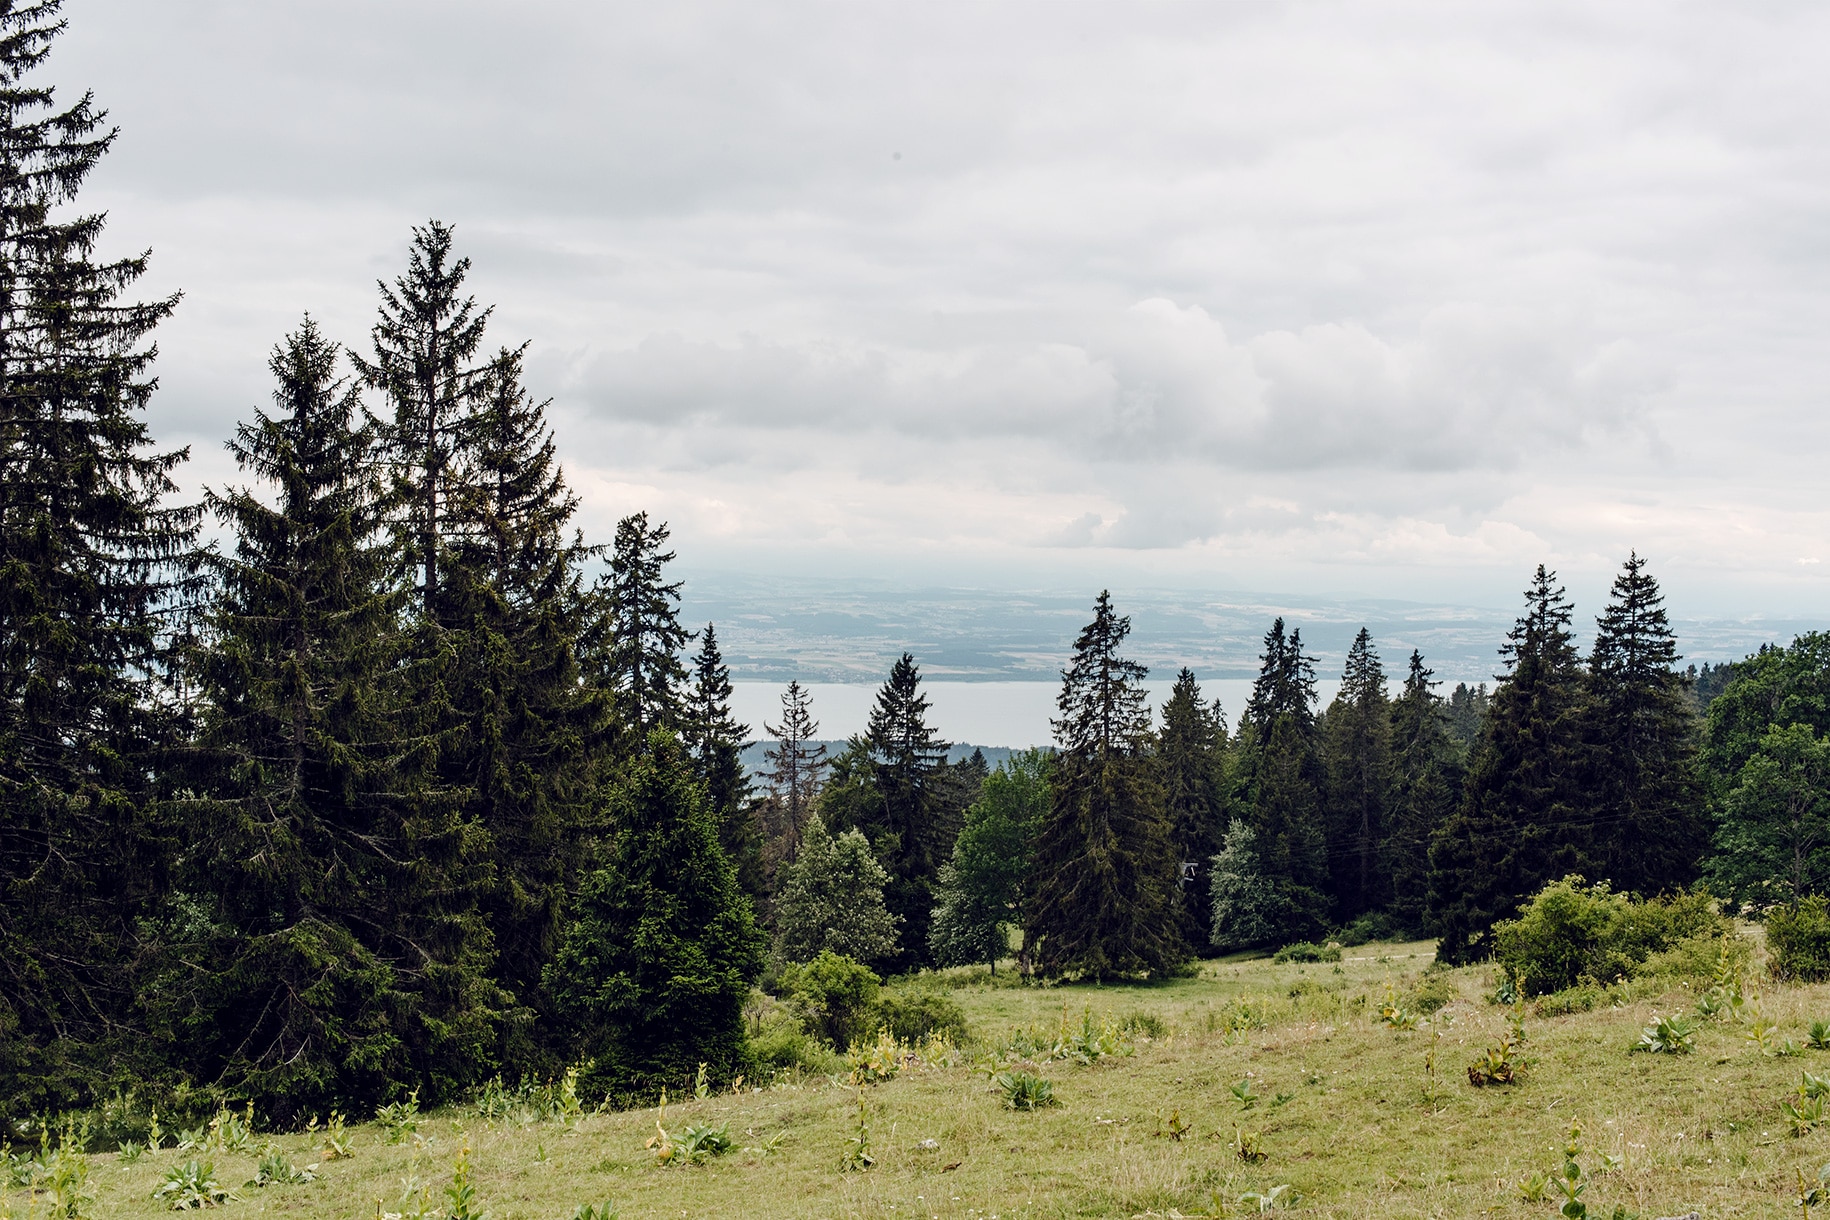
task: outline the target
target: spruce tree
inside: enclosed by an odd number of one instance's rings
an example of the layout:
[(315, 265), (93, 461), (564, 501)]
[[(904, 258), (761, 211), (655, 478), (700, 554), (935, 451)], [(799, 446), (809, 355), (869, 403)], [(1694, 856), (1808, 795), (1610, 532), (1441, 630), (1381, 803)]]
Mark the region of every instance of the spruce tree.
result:
[(1597, 830), (1594, 861), (1601, 877), (1618, 889), (1652, 894), (1685, 886), (1695, 879), (1706, 836), (1702, 791), (1696, 775), (1696, 719), (1682, 674), (1675, 669), (1678, 656), (1656, 580), (1644, 571), (1645, 561), (1633, 553), (1614, 582), (1609, 605), (1599, 619), (1589, 667), (1591, 703), (1589, 739), (1594, 751), (1594, 774), (1589, 783)]
[(1178, 876), (1162, 795), (1150, 757), (1150, 714), (1142, 682), (1148, 670), (1119, 654), (1131, 623), (1112, 609), (1109, 592), (1099, 594), (1093, 620), (1080, 634), (1064, 678), (1053, 727), (1058, 745), (1051, 809), (1037, 836), (1035, 885), (1027, 913), (1025, 939), (1034, 951), (1036, 968), (1045, 975), (1077, 974), (1099, 978), (1148, 974), (1156, 977), (1177, 967), (1188, 954), (1173, 917), (1171, 894)]
[(906, 651), (896, 662), (877, 696), (865, 736), (871, 761), (871, 780), (877, 794), (878, 824), (862, 826), (890, 875), (885, 902), (902, 929), (900, 967), (916, 966), (926, 962), (934, 880), (958, 833), (957, 808), (945, 803), (948, 744), (927, 724), (929, 701), (920, 691), (920, 670)]
[(1450, 736), (1443, 700), (1434, 693), (1433, 671), (1425, 666), (1420, 652), (1413, 650), (1402, 694), (1391, 704), (1391, 814), (1379, 853), (1390, 896), (1388, 908), (1394, 920), (1408, 933), (1423, 934), (1428, 928), (1429, 846), (1452, 808), (1460, 786), (1459, 748)]
[(1031, 879), (1035, 835), (1049, 809), (1052, 758), (1039, 748), (1015, 755), (984, 780), (980, 797), (966, 810), (964, 823), (948, 863), (941, 868), (935, 887), (935, 903), (928, 935), (935, 963), (945, 966), (988, 963), (995, 974), (997, 960), (1009, 952), (1008, 927), (1019, 922)]
[[(606, 693), (582, 681), (575, 647), (587, 613), (581, 568), (598, 553), (570, 526), (579, 501), (566, 485), (546, 416), (547, 403), (533, 398), (522, 385), (522, 353), (505, 348), (492, 363), (486, 395), (459, 432), (465, 477), (447, 501), (441, 590), (444, 652), (452, 662), (440, 681), (452, 715), (441, 740), (436, 771), (442, 785), (467, 795), (464, 818), (483, 832), (493, 876), (482, 901), (497, 956), (496, 976), (524, 1012), (551, 1014), (541, 979), (561, 937), (561, 910), (597, 816), (597, 791), (607, 759), (611, 707)], [(563, 1048), (534, 1046), (549, 1021), (521, 1024), (506, 1051), (511, 1068), (551, 1068)]]
[(187, 781), (194, 785), (176, 882), (203, 910), (168, 926), (169, 954), (153, 999), (172, 1034), (178, 1068), (235, 1094), (260, 1097), (263, 1109), (281, 1117), (338, 1103), (373, 1103), (410, 1072), (397, 1050), (414, 1005), (394, 966), (407, 951), (382, 920), (392, 868), (391, 807), (398, 795), (389, 753), (401, 590), (390, 578), (393, 559), (381, 533), (380, 482), (355, 392), (336, 375), (338, 352), (309, 318), (271, 354), (276, 412), (240, 425), (228, 450), (262, 485), (208, 495), (208, 506), (234, 536), (234, 552), (213, 561), (221, 588), (194, 671), (205, 709)]
[(1590, 759), (1584, 736), (1588, 707), (1586, 684), (1570, 629), (1571, 609), (1554, 576), (1540, 564), (1526, 593), (1527, 605), (1501, 652), (1508, 670), (1495, 689), (1460, 806), (1441, 828), (1431, 850), (1431, 916), (1440, 932), (1439, 958), (1456, 965), (1485, 957), (1493, 923), (1512, 916), (1519, 904), (1547, 883), (1572, 873), (1589, 873), (1593, 863), (1592, 813), (1586, 786)]
[(1192, 670), (1183, 667), (1162, 710), (1162, 727), (1157, 737), (1156, 758), (1170, 824), (1170, 844), (1181, 871), (1173, 897), (1177, 922), (1186, 944), (1195, 952), (1207, 948), (1212, 921), (1206, 866), (1220, 849), (1223, 834), (1225, 723), (1217, 699), (1211, 706), (1204, 701)]
[(714, 624), (708, 623), (700, 634), (700, 648), (693, 658), (690, 688), (685, 703), (683, 738), (696, 775), (706, 786), (709, 803), (719, 824), (721, 844), (737, 870), (740, 886), (753, 897), (762, 894), (763, 881), (760, 832), (751, 800), (752, 785), (740, 758), (749, 736), (749, 727), (736, 721), (731, 709), (733, 687), (719, 648)]
[(609, 822), (616, 828), (601, 860), (584, 878), (564, 941), (547, 972), (547, 985), (581, 1052), (594, 1060), (586, 1087), (626, 1100), (652, 1098), (661, 1087), (687, 1088), (703, 1062), (714, 1081), (725, 1081), (745, 1069), (742, 1007), (761, 962), (763, 939), (719, 842), (714, 817), (675, 737), (657, 731), (612, 794)]
[(819, 723), (812, 717), (810, 694), (793, 679), (781, 697), (783, 714), (780, 726), (764, 725), (764, 731), (777, 740), (775, 745), (764, 752), (769, 767), (761, 775), (771, 790), (771, 802), (767, 809), (764, 854), (769, 869), (794, 856), (829, 764), (825, 745), (815, 741)]
[(1383, 668), (1367, 628), (1359, 629), (1345, 662), (1340, 689), (1323, 718), (1320, 748), (1325, 768), (1332, 893), (1336, 918), (1342, 921), (1383, 906), (1391, 895), (1378, 861), (1379, 845), (1385, 835), (1388, 815), (1391, 751), (1391, 712)]
[(875, 857), (865, 836), (854, 827), (834, 836), (817, 815), (808, 821), (797, 856), (781, 868), (776, 893), (776, 957), (783, 962), (802, 964), (828, 951), (864, 963), (891, 960), (898, 954), (899, 920), (887, 910), (883, 894), (890, 877)]
[(172, 503), (172, 472), (187, 453), (154, 451), (143, 416), (156, 385), (150, 334), (175, 308), (177, 297), (138, 303), (125, 296), (148, 267), (148, 256), (100, 260), (104, 216), (64, 212), (116, 138), (90, 93), (60, 107), (51, 89), (29, 79), (63, 28), (57, 0), (0, 7), (0, 977), (0, 1096), (18, 1113), (80, 1107), (105, 1071), (127, 1072), (146, 1048), (135, 1017), (135, 973), (143, 918), (154, 910), (164, 890), (168, 851), (154, 820), (151, 777), (179, 732), (171, 686), (175, 638), (166, 625), (185, 602), (198, 513)]
[(665, 580), (666, 566), (677, 557), (665, 547), (671, 533), (665, 522), (651, 527), (646, 512), (634, 513), (618, 522), (608, 571), (598, 583), (600, 617), (586, 644), (597, 679), (615, 694), (618, 715), (629, 749), (640, 749), (656, 728), (679, 731), (683, 725), (686, 673), (680, 654), (692, 636), (680, 623), (678, 611), (681, 582)]
[(415, 576), (423, 616), (435, 622), (442, 618), (439, 600), (443, 554), (450, 528), (447, 518), (464, 476), (465, 436), (472, 416), (488, 402), (494, 371), (481, 355), (490, 309), (478, 307), (473, 296), (461, 295), (471, 260), (453, 257), (453, 228), (436, 220), (412, 229), (408, 269), (391, 287), (378, 280), (382, 303), (372, 334), (373, 359), (351, 354), (363, 377), (384, 396), (389, 413), (380, 424), (380, 434), (392, 472), (392, 516), (404, 568)]

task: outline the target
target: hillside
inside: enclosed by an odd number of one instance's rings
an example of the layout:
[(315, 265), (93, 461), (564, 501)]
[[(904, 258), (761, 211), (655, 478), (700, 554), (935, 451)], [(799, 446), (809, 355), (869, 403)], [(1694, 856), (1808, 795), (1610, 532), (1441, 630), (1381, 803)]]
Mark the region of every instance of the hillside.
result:
[[(1579, 1122), (1589, 1215), (1610, 1217), (1618, 1206), (1645, 1217), (1797, 1214), (1795, 1169), (1812, 1178), (1830, 1155), (1826, 1132), (1794, 1138), (1780, 1108), (1805, 1072), (1824, 1073), (1830, 1054), (1769, 1057), (1731, 1022), (1704, 1023), (1691, 1056), (1628, 1053), (1653, 1015), (1693, 1007), (1687, 991), (1585, 1014), (1526, 1019), (1528, 1070), (1514, 1087), (1470, 1088), (1465, 1067), (1507, 1029), (1507, 1010), (1485, 1001), (1486, 967), (1445, 973), (1456, 999), (1416, 1032), (1387, 1029), (1377, 1014), (1389, 979), (1401, 997), (1420, 979), (1432, 947), (1428, 943), (1351, 949), (1342, 965), (1278, 965), (1266, 960), (1206, 962), (1198, 977), (1155, 987), (1018, 988), (970, 971), (952, 978), (984, 1055), (1028, 1032), (1045, 1044), (1086, 1017), (1131, 1025), (1134, 1047), (1092, 1063), (1036, 1062), (1061, 1104), (1030, 1114), (1004, 1109), (985, 1072), (969, 1064), (916, 1066), (864, 1091), (871, 1167), (842, 1173), (841, 1162), (858, 1126), (859, 1094), (836, 1077), (796, 1081), (668, 1106), (664, 1123), (677, 1136), (688, 1124), (727, 1124), (737, 1148), (707, 1163), (661, 1168), (643, 1142), (656, 1134), (657, 1111), (586, 1115), (571, 1134), (557, 1121), (486, 1120), (468, 1107), (426, 1116), (415, 1135), (391, 1147), (374, 1124), (353, 1129), (353, 1157), (319, 1165), (314, 1183), (244, 1188), (257, 1169), (254, 1153), (214, 1155), (217, 1179), (242, 1197), (227, 1212), (321, 1218), (453, 1214), (444, 1196), (461, 1149), (468, 1147), (477, 1208), (498, 1220), (569, 1220), (581, 1205), (609, 1202), (624, 1220), (684, 1216), (989, 1218), (1202, 1214), (1219, 1202), (1234, 1214), (1259, 1210), (1258, 1196), (1287, 1183), (1275, 1206), (1325, 1216), (1553, 1216), (1555, 1187), (1540, 1202), (1522, 1202), (1518, 1182), (1560, 1168), (1571, 1121)], [(125, 1166), (112, 1154), (90, 1158), (97, 1216), (142, 1217), (170, 1214), (148, 1198), (170, 1166), (197, 1154), (164, 1152)], [(1802, 1044), (1809, 1021), (1830, 1012), (1830, 987), (1766, 988), (1759, 1003), (1782, 1037)], [(320, 1141), (297, 1133), (276, 1138), (293, 1163), (318, 1162)], [(1261, 1145), (1264, 1160), (1247, 1164), (1236, 1154), (1240, 1131)], [(1426, 1101), (1425, 1057), (1435, 1050), (1439, 1097)], [(1255, 1101), (1244, 1107), (1232, 1089), (1249, 1078)], [(44, 1215), (13, 1191), (14, 1215)]]

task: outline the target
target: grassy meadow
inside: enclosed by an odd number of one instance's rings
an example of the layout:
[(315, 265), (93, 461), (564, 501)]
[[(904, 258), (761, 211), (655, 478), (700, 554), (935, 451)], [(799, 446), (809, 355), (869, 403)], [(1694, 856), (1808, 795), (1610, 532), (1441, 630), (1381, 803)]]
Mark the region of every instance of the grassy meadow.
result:
[[(588, 1114), (574, 1124), (458, 1108), (429, 1113), (396, 1144), (377, 1125), (350, 1126), (351, 1157), (323, 1161), (321, 1136), (285, 1133), (272, 1138), (294, 1165), (317, 1164), (315, 1182), (251, 1187), (260, 1153), (157, 1152), (126, 1164), (114, 1153), (89, 1157), (91, 1215), (128, 1218), (172, 1214), (153, 1194), (170, 1167), (193, 1158), (212, 1160), (230, 1213), (322, 1218), (455, 1214), (446, 1190), (466, 1148), (475, 1215), (501, 1220), (570, 1220), (582, 1205), (608, 1204), (622, 1219), (721, 1216), (955, 1220), (1249, 1214), (1268, 1208), (1342, 1217), (1552, 1217), (1562, 1198), (1553, 1185), (1538, 1201), (1522, 1199), (1521, 1181), (1560, 1170), (1571, 1122), (1579, 1123), (1589, 1216), (1774, 1216), (1799, 1213), (1795, 1170), (1814, 1176), (1830, 1156), (1830, 1126), (1798, 1137), (1779, 1105), (1795, 1098), (1802, 1071), (1830, 1075), (1830, 1052), (1766, 1053), (1737, 1021), (1703, 1021), (1691, 1055), (1629, 1053), (1654, 1016), (1695, 1007), (1685, 987), (1585, 1013), (1540, 1018), (1526, 1009), (1525, 1073), (1514, 1086), (1471, 1087), (1466, 1066), (1508, 1031), (1509, 1009), (1488, 1002), (1491, 967), (1440, 973), (1455, 998), (1414, 1030), (1391, 1029), (1379, 1015), (1388, 982), (1402, 1002), (1424, 978), (1433, 946), (1423, 943), (1349, 948), (1342, 963), (1204, 962), (1198, 976), (1155, 986), (1029, 988), (973, 970), (947, 974), (977, 1043), (946, 1062), (917, 1065), (861, 1090), (871, 1165), (856, 1172), (841, 1167), (859, 1132), (860, 1092), (839, 1075), (787, 1082), (634, 1112)], [(1830, 1015), (1830, 986), (1759, 986), (1758, 1008), (1783, 1039), (1803, 1046), (1810, 1021)], [(727, 1124), (734, 1148), (705, 1162), (661, 1166), (646, 1145), (661, 1120), (677, 1136), (687, 1125)], [(991, 1078), (998, 1051), (1050, 1081), (1058, 1104), (1031, 1113), (1008, 1110)], [(1088, 1064), (1041, 1058), (1064, 1025), (1079, 1030), (1090, 1012), (1095, 1027), (1126, 1027), (1128, 1046)], [(47, 1216), (46, 1204), (13, 1189), (5, 1197), (14, 1217)]]

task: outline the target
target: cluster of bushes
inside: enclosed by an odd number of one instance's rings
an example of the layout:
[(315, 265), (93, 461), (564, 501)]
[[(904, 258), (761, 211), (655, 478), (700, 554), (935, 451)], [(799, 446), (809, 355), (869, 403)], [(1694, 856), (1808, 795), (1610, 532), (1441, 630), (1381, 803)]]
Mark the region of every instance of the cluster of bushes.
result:
[(1787, 981), (1816, 982), (1830, 979), (1830, 903), (1822, 896), (1808, 896), (1789, 906), (1778, 907), (1768, 913), (1766, 921), (1769, 968), (1774, 978)]
[(774, 982), (774, 996), (756, 992), (747, 1010), (749, 1042), (759, 1068), (769, 1072), (796, 1069), (823, 1073), (837, 1069), (839, 1052), (884, 1032), (900, 1042), (915, 1044), (934, 1038), (963, 1043), (970, 1035), (961, 1006), (932, 980), (918, 975), (886, 986), (871, 968), (832, 951), (824, 951), (807, 963), (786, 965)]

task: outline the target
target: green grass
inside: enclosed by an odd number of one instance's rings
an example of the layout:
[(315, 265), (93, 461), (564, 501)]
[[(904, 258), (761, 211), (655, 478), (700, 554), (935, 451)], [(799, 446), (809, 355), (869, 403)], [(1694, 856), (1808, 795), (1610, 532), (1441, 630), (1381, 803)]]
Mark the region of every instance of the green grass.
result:
[[(1507, 1010), (1487, 1004), (1488, 968), (1448, 973), (1460, 996), (1414, 1033), (1386, 1029), (1377, 1016), (1388, 977), (1402, 996), (1429, 962), (1429, 944), (1351, 948), (1340, 966), (1234, 960), (1204, 963), (1199, 977), (1152, 987), (1016, 988), (967, 970), (948, 974), (984, 1051), (1027, 1029), (1043, 1040), (1087, 1011), (1113, 1021), (1149, 1014), (1164, 1036), (1137, 1041), (1134, 1053), (1084, 1065), (1038, 1060), (1022, 1065), (1051, 1081), (1060, 1104), (1028, 1113), (1008, 1110), (984, 1066), (918, 1067), (864, 1091), (872, 1166), (859, 1173), (840, 1169), (858, 1122), (858, 1092), (834, 1080), (812, 1080), (668, 1106), (667, 1128), (727, 1123), (738, 1150), (706, 1163), (660, 1168), (643, 1143), (655, 1133), (655, 1110), (587, 1116), (572, 1135), (556, 1123), (490, 1123), (459, 1109), (429, 1114), (415, 1139), (390, 1147), (375, 1126), (355, 1128), (355, 1157), (319, 1165), (315, 1183), (251, 1188), (260, 1154), (215, 1156), (218, 1179), (241, 1197), (223, 1213), (331, 1218), (410, 1212), (426, 1190), (438, 1202), (466, 1145), (477, 1199), (495, 1220), (568, 1220), (581, 1204), (609, 1201), (625, 1220), (641, 1217), (865, 1217), (909, 1220), (1198, 1214), (1219, 1197), (1233, 1215), (1257, 1211), (1239, 1197), (1288, 1183), (1296, 1211), (1334, 1216), (1555, 1216), (1554, 1188), (1542, 1203), (1521, 1202), (1517, 1182), (1558, 1168), (1571, 1120), (1581, 1123), (1589, 1169), (1616, 1155), (1620, 1169), (1595, 1175), (1586, 1195), (1591, 1214), (1606, 1218), (1617, 1204), (1648, 1219), (1699, 1210), (1707, 1217), (1796, 1215), (1794, 1168), (1812, 1178), (1830, 1158), (1830, 1126), (1796, 1139), (1780, 1109), (1805, 1071), (1830, 1073), (1830, 1052), (1783, 1059), (1764, 1055), (1735, 1024), (1703, 1022), (1692, 1055), (1629, 1053), (1654, 1015), (1692, 1009), (1695, 997), (1683, 988), (1616, 1007), (1526, 1022), (1528, 1069), (1516, 1087), (1469, 1087), (1466, 1064), (1507, 1030)], [(95, 1217), (171, 1215), (149, 1197), (170, 1166), (199, 1154), (166, 1151), (125, 1166), (110, 1154), (90, 1158)], [(1830, 1015), (1830, 987), (1762, 986), (1762, 1012), (1801, 1047), (1810, 1021)], [(318, 1161), (317, 1141), (295, 1133), (276, 1140), (295, 1165)], [(1440, 1096), (1426, 1103), (1424, 1058), (1435, 1045)], [(1255, 1137), (1265, 1159), (1249, 1164), (1238, 1157), (1239, 1136)], [(23, 1191), (5, 1195), (16, 1218), (30, 1214)], [(1240, 1012), (1264, 1019), (1262, 1028), (1238, 1029)], [(1248, 1109), (1232, 1090), (1250, 1074)]]

